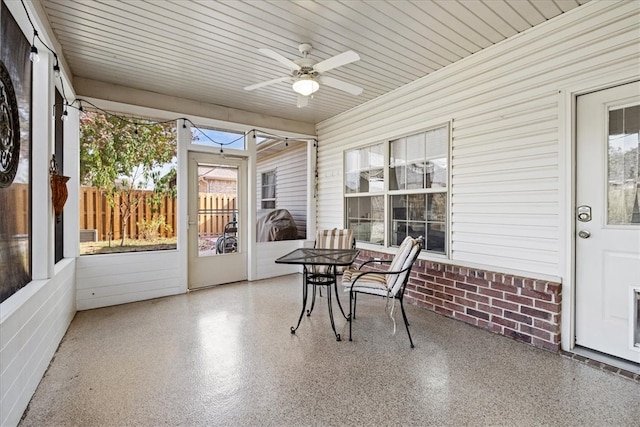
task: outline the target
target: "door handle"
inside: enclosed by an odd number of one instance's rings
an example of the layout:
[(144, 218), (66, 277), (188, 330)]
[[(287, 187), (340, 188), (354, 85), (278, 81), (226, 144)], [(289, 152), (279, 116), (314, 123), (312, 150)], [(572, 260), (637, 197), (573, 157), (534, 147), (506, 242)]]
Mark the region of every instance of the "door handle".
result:
[(591, 234), (590, 233), (589, 231), (585, 230), (580, 230), (578, 234), (579, 237), (585, 239), (589, 238)]

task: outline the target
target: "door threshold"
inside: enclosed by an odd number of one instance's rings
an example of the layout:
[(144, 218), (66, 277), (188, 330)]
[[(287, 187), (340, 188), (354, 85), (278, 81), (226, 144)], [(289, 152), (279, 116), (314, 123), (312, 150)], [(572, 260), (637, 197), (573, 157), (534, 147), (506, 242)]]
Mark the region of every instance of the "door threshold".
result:
[(580, 361), (588, 365), (620, 375), (640, 383), (640, 364), (602, 353), (588, 348), (576, 346), (572, 351), (561, 351), (562, 355), (569, 358)]

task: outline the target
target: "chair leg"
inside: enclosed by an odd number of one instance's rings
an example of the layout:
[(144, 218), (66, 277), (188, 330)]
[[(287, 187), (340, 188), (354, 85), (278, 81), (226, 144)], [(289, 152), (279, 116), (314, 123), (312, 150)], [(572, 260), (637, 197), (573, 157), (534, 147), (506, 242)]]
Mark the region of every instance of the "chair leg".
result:
[(357, 295), (357, 293), (354, 293), (352, 299), (353, 297), (353, 318), (354, 320), (356, 318), (355, 314), (356, 306), (357, 299), (356, 301)]
[(403, 304), (403, 300), (401, 297), (400, 300), (401, 309), (405, 325), (410, 342), (411, 348), (414, 348), (414, 344), (409, 330), (409, 324), (404, 308)]
[(355, 309), (353, 302), (355, 297), (353, 293), (350, 291), (349, 298), (350, 308), (348, 317), (349, 327), (349, 341), (352, 341), (352, 323), (354, 318), (351, 313), (354, 313), (354, 307)]

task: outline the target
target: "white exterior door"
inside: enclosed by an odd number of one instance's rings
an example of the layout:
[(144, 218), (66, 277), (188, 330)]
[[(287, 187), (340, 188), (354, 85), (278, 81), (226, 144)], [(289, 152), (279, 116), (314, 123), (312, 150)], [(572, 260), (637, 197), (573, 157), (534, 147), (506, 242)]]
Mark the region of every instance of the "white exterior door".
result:
[(640, 364), (640, 347), (637, 343), (639, 317), (634, 289), (640, 289), (640, 172), (639, 139), (640, 115), (640, 81), (580, 96), (577, 100), (577, 130), (576, 249), (576, 344)]
[(247, 192), (247, 161), (242, 159), (231, 159), (212, 154), (198, 153), (189, 153), (189, 188), (188, 275), (189, 290), (215, 285), (247, 280), (247, 214), (246, 210)]

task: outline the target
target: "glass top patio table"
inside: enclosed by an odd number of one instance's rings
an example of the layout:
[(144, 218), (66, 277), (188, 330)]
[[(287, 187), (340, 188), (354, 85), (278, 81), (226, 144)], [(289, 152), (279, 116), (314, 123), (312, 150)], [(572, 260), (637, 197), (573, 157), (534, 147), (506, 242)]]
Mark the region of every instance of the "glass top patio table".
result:
[[(313, 286), (313, 293), (311, 307), (307, 311), (307, 316), (310, 316), (315, 304), (316, 290), (316, 286), (326, 286), (327, 292), (327, 299), (329, 314), (331, 325), (337, 341), (341, 341), (340, 334), (336, 332), (333, 316), (331, 292), (332, 284), (336, 294), (336, 299), (343, 316), (348, 320), (348, 318), (344, 313), (338, 295), (336, 275), (336, 267), (341, 266), (349, 266), (354, 262), (359, 253), (358, 249), (336, 249), (314, 248), (299, 248), (275, 260), (276, 263), (287, 264), (296, 264), (303, 265), (303, 302), (297, 325), (291, 328), (291, 333), (294, 334), (300, 325), (307, 303), (307, 289), (309, 285)], [(328, 266), (327, 272), (316, 272), (313, 266)]]
[(276, 263), (291, 264), (316, 265), (341, 266), (349, 266), (354, 262), (359, 252), (359, 249), (334, 249), (312, 248), (299, 248), (275, 260)]

